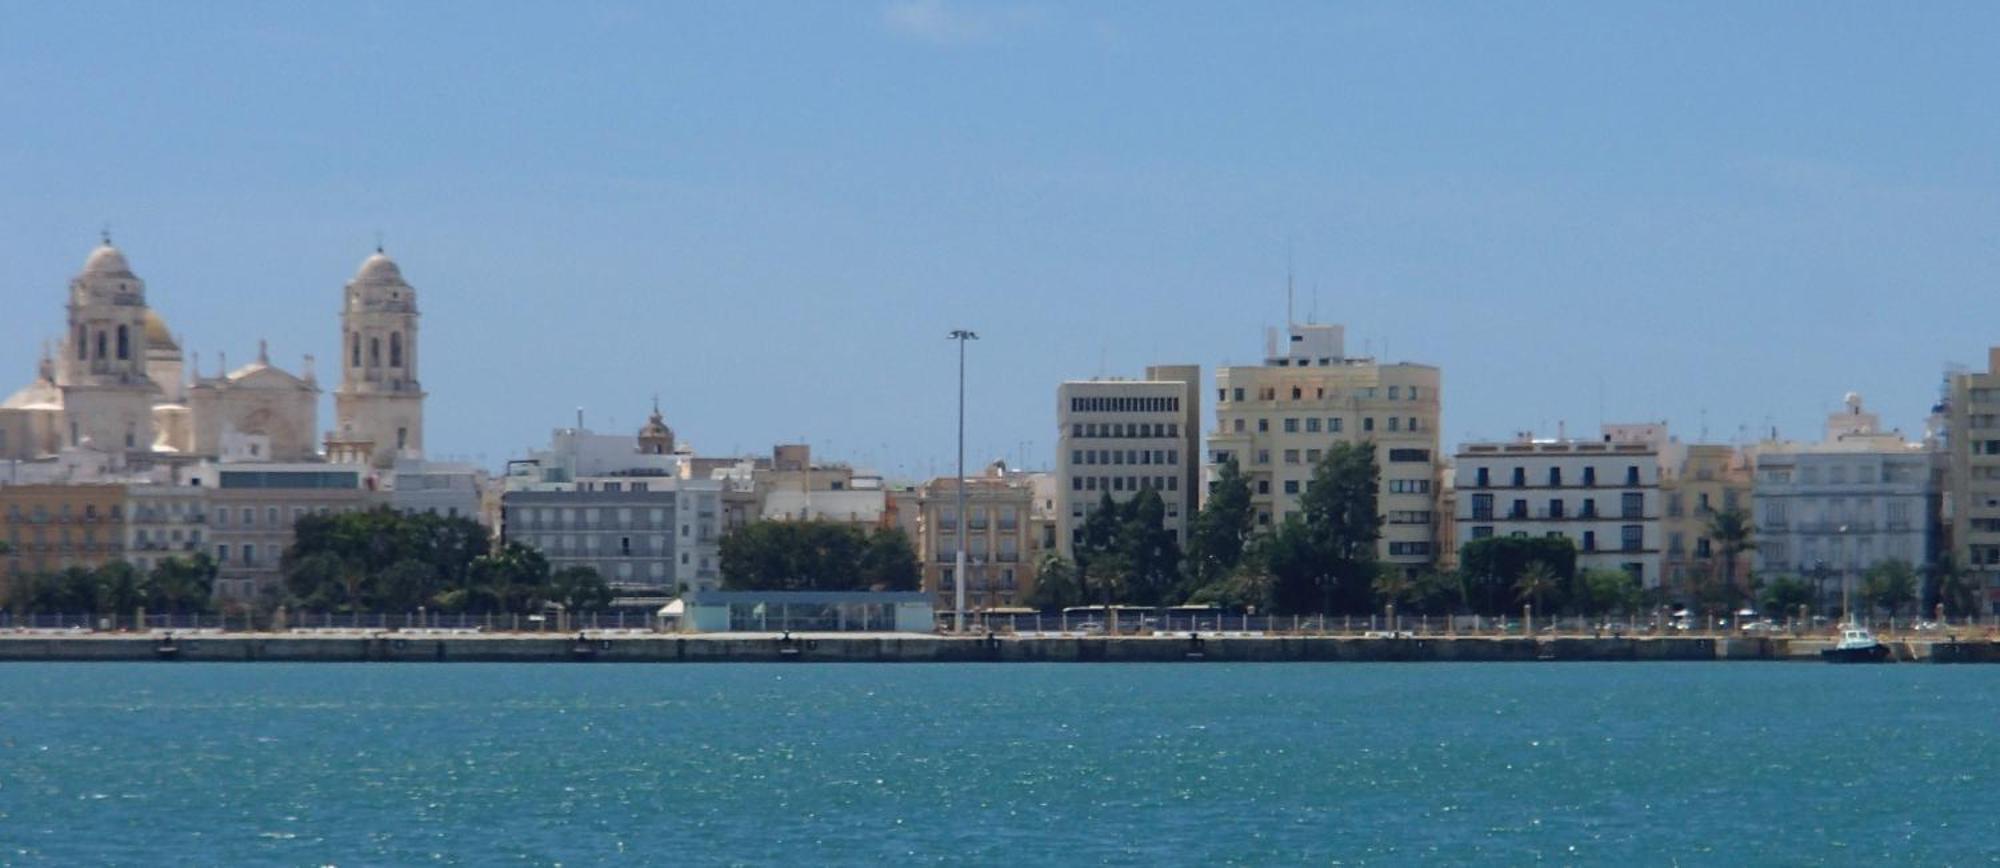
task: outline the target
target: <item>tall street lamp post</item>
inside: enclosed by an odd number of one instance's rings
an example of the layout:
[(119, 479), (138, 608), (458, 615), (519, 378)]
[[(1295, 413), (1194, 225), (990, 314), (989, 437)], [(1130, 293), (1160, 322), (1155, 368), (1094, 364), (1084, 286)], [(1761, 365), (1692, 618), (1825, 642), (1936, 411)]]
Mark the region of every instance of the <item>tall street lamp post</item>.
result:
[(977, 333), (964, 329), (955, 329), (947, 336), (958, 343), (959, 355), (958, 388), (956, 511), (956, 549), (954, 569), (954, 630), (964, 632), (966, 602), (967, 544), (965, 472), (964, 460), (965, 418), (965, 348), (968, 341), (978, 339)]

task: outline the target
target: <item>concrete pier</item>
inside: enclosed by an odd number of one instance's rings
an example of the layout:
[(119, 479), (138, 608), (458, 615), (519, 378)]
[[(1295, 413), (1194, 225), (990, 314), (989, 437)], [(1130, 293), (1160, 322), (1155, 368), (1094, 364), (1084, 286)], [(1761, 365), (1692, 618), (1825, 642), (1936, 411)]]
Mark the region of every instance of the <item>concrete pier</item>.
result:
[[(951, 637), (917, 634), (670, 634), (590, 632), (579, 634), (435, 634), (387, 631), (339, 633), (125, 634), (0, 634), (0, 661), (322, 662), (775, 662), (1504, 662), (1817, 660), (1826, 640), (1774, 638), (1527, 638), (1441, 637), (1397, 638), (1301, 636)], [(1893, 641), (1897, 661), (2000, 663), (2000, 641)]]

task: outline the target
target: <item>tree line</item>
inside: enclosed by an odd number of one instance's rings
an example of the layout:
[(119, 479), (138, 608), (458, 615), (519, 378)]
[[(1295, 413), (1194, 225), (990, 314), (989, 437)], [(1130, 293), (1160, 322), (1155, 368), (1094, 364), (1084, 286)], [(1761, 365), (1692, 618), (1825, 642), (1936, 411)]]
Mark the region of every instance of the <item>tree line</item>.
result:
[(491, 546), (486, 528), (472, 519), (423, 513), (403, 513), (384, 507), (366, 511), (302, 516), (295, 525), (293, 542), (282, 557), (282, 604), (297, 610), (339, 613), (411, 612), (420, 608), (449, 613), (536, 613), (556, 604), (570, 611), (605, 610), (614, 598), (610, 587), (594, 568), (575, 566), (554, 570), (539, 551), (515, 542)]
[(881, 528), (867, 532), (850, 525), (822, 520), (792, 521), (757, 520), (725, 535), (720, 544), (721, 585), (727, 590), (826, 591), (906, 591), (919, 589), (921, 578), (917, 555), (907, 535), (899, 529)]
[(152, 614), (199, 614), (213, 611), (212, 590), (217, 571), (215, 562), (203, 552), (184, 557), (176, 556), (159, 561), (149, 570), (142, 570), (127, 561), (114, 561), (96, 567), (72, 566), (57, 571), (28, 574), (13, 578), (0, 605), (12, 612), (27, 614), (59, 614), (128, 615), (142, 608)]

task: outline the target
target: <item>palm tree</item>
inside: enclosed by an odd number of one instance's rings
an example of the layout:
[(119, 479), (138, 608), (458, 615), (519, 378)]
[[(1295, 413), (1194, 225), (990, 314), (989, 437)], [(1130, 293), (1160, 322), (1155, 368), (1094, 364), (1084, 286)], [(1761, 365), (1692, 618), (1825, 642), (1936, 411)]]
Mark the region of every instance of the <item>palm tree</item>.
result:
[(1532, 602), (1536, 611), (1544, 611), (1543, 601), (1548, 592), (1555, 590), (1558, 585), (1557, 578), (1552, 568), (1540, 561), (1532, 561), (1526, 565), (1517, 578), (1514, 588), (1518, 598), (1524, 602)]
[(1721, 559), (1723, 582), (1730, 588), (1735, 588), (1735, 571), (1737, 558), (1743, 553), (1756, 547), (1753, 541), (1754, 529), (1747, 513), (1737, 508), (1730, 508), (1710, 514), (1706, 523), (1706, 533), (1714, 545), (1715, 554)]
[(1379, 601), (1385, 605), (1399, 606), (1416, 598), (1418, 590), (1417, 582), (1403, 574), (1401, 569), (1390, 567), (1382, 569), (1374, 578), (1372, 590)]
[(1966, 615), (1975, 611), (1977, 607), (1978, 589), (1970, 574), (1952, 564), (1946, 563), (1940, 567), (1937, 582), (1937, 598), (1947, 614)]

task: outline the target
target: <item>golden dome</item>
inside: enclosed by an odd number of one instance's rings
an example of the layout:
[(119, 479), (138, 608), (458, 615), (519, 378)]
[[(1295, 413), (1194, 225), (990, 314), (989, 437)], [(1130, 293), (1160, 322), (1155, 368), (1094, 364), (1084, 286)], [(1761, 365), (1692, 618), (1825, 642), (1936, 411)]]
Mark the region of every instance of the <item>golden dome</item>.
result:
[(145, 314), (144, 327), (147, 344), (150, 350), (171, 350), (177, 352), (180, 348), (172, 336), (163, 318), (155, 311), (149, 308)]

